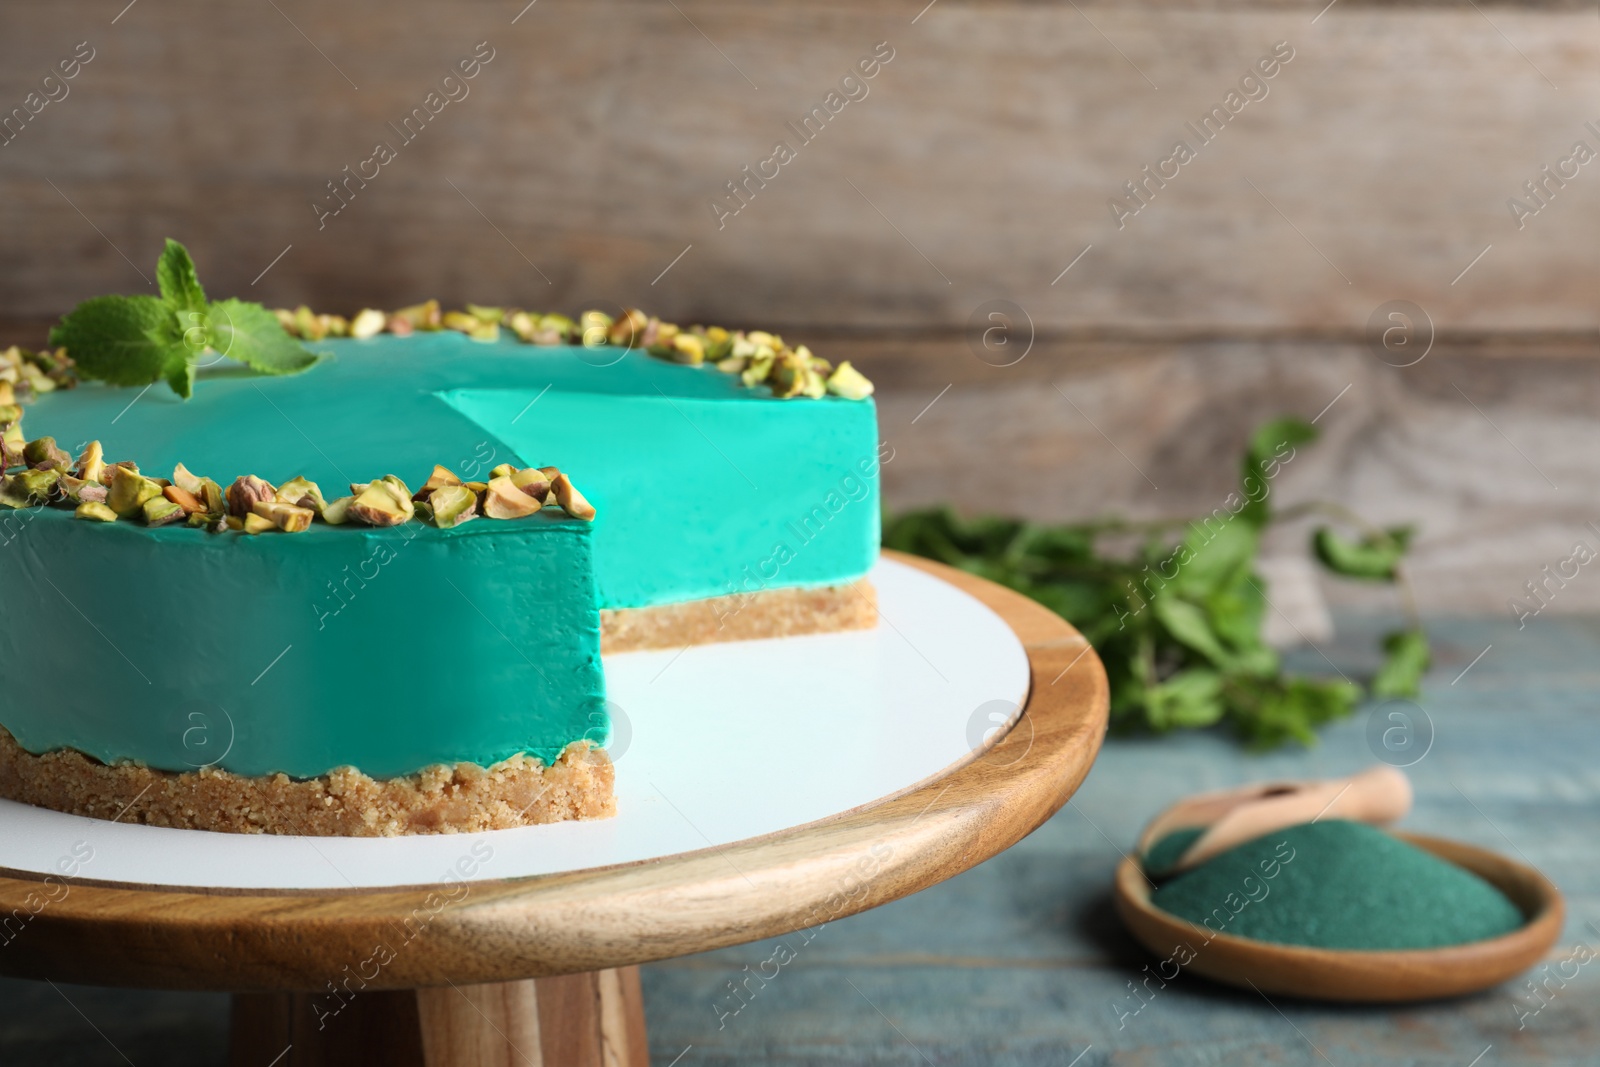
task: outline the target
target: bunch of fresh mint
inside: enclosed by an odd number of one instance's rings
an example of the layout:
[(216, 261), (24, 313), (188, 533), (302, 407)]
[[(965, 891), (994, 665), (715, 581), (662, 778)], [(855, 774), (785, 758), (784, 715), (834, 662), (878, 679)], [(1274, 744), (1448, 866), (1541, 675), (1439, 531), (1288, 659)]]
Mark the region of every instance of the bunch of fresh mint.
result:
[(261, 373), (279, 375), (306, 371), (319, 358), (284, 331), (273, 313), (258, 304), (237, 300), (207, 301), (187, 250), (169, 238), (156, 268), (160, 295), (101, 296), (82, 302), (52, 330), (49, 344), (66, 348), (80, 376), (123, 386), (147, 385), (164, 380), (184, 399), (192, 394), (197, 369), (225, 357), (244, 364)]
[[(1200, 520), (1143, 524), (1112, 521), (1047, 526), (1003, 518), (960, 519), (945, 508), (909, 513), (886, 522), (884, 546), (935, 559), (1016, 589), (1059, 613), (1085, 633), (1110, 674), (1113, 726), (1158, 731), (1226, 724), (1253, 746), (1270, 748), (1292, 738), (1311, 744), (1317, 725), (1349, 715), (1363, 697), (1415, 697), (1429, 662), (1429, 644), (1416, 618), (1402, 564), (1411, 536), (1410, 528), (1378, 529), (1338, 505), (1311, 503), (1275, 515), (1270, 505), (1270, 479), (1297, 447), (1315, 440), (1316, 429), (1294, 418), (1263, 425), (1252, 438), (1242, 461), (1242, 485), (1238, 504)], [(1353, 541), (1324, 526), (1312, 535), (1315, 555), (1329, 570), (1344, 577), (1396, 583), (1405, 594), (1409, 625), (1384, 638), (1385, 662), (1365, 687), (1349, 681), (1285, 675), (1278, 653), (1263, 641), (1262, 626), (1268, 608), (1263, 580), (1252, 569), (1267, 525), (1306, 513), (1327, 515), (1361, 532)], [(1101, 538), (1141, 538), (1131, 554), (1101, 551)]]

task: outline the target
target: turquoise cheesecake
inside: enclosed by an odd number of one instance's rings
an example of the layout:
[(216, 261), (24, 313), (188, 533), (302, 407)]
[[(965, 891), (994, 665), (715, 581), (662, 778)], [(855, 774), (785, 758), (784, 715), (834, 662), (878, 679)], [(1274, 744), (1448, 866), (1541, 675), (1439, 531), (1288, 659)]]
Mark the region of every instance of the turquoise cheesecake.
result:
[(748, 374), (762, 356), (792, 352), (768, 334), (682, 333), (639, 317), (620, 342), (612, 319), (598, 345), (576, 321), (476, 310), (453, 318), (427, 306), (346, 320), (282, 314), (284, 326), (320, 358), (306, 374), (267, 375), (220, 357), (197, 361), (188, 400), (160, 385), (136, 389), (73, 379), (69, 350), (0, 360), (0, 425), (9, 421), (0, 533), (10, 566), (0, 609), (0, 795), (78, 813), (213, 830), (321, 834), (451, 832), (609, 815), (614, 809), (603, 654), (874, 625), (877, 609), (865, 577), (877, 558), (879, 440), (870, 388), (801, 350), (800, 386)]

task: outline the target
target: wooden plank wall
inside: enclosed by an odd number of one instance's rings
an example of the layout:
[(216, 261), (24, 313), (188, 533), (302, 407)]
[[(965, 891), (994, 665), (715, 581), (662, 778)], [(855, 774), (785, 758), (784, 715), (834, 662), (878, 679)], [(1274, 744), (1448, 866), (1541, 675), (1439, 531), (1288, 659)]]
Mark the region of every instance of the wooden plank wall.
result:
[[(0, 116), (55, 94), (0, 150), (0, 313), (19, 323), (53, 316), (89, 294), (143, 289), (163, 236), (185, 240), (213, 291), (340, 310), (434, 297), (562, 308), (634, 302), (671, 318), (781, 327), (855, 354), (882, 379), (886, 432), (902, 434), (942, 386), (962, 381), (915, 423), (918, 443), (885, 472), (892, 502), (933, 500), (947, 469), (998, 471), (982, 505), (1054, 517), (1110, 511), (1174, 515), (1208, 505), (1250, 420), (1282, 410), (1314, 415), (1346, 383), (1353, 387), (1327, 415), (1329, 482), (1288, 483), (1295, 492), (1342, 492), (1369, 509), (1423, 520), (1422, 569), (1438, 575), (1429, 603), (1494, 608), (1580, 531), (1598, 479), (1576, 450), (1592, 431), (1573, 400), (1592, 387), (1600, 341), (1600, 164), (1575, 160), (1576, 141), (1600, 152), (1600, 31), (1592, 4), (1189, 2), (1082, 3), (1010, 0), (889, 3), (481, 0), (214, 5), (193, 0), (8, 3), (0, 17)], [(1440, 343), (1416, 368), (1388, 367), (1369, 352), (1365, 329), (1376, 308), (1395, 299), (1420, 305)], [(1038, 342), (1022, 365), (995, 369), (973, 356), (969, 325), (996, 298)], [(347, 186), (337, 215), (326, 184), (360, 168), (381, 141), (394, 155)], [(83, 41), (94, 55), (69, 83), (41, 81)], [(1238, 112), (1207, 142), (1185, 125), (1231, 103)], [(409, 142), (394, 127), (431, 101), (439, 110)], [(490, 57), (469, 81), (444, 78), (473, 53)], [(807, 141), (794, 128), (816, 107), (830, 117)], [(1273, 77), (1240, 83), (1277, 46)], [(1600, 606), (1600, 581), (1567, 601)], [(1124, 184), (1158, 172), (1136, 202)], [(1165, 164), (1182, 138), (1194, 158)], [(1540, 210), (1514, 217), (1511, 197)], [(1542, 207), (1523, 188), (1542, 180)]]

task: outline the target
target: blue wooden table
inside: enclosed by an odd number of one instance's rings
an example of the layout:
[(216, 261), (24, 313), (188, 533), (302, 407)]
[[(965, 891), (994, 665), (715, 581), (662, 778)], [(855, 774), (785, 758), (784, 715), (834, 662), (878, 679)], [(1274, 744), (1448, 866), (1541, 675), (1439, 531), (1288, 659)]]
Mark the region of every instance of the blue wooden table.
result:
[[(1167, 1064), (1404, 1065), (1415, 1067), (1600, 1064), (1600, 714), (1600, 620), (1544, 617), (1522, 629), (1501, 620), (1434, 620), (1436, 665), (1419, 704), (1371, 708), (1327, 730), (1319, 747), (1250, 756), (1225, 737), (1205, 735), (1110, 741), (1085, 786), (1067, 808), (1012, 850), (938, 887), (820, 930), (646, 967), (643, 982), (656, 1067), (904, 1065), (1042, 1067)], [(1183, 975), (1143, 1001), (1131, 992), (1147, 959), (1122, 931), (1110, 907), (1112, 868), (1149, 816), (1185, 794), (1263, 778), (1343, 775), (1374, 762), (1369, 717), (1392, 727), (1391, 710), (1411, 716), (1420, 744), (1431, 721), (1431, 748), (1410, 770), (1418, 797), (1408, 828), (1474, 842), (1522, 858), (1545, 871), (1568, 896), (1569, 926), (1550, 959), (1538, 997), (1523, 979), (1469, 999), (1395, 1009), (1336, 1007), (1264, 999)], [(210, 1065), (224, 1062), (227, 998), (220, 995), (129, 992), (0, 980), (0, 1065)], [(1371, 666), (1374, 628), (1342, 618), (1339, 641), (1322, 652), (1351, 675)], [(1329, 672), (1322, 654), (1306, 649), (1293, 660), (1307, 671)]]

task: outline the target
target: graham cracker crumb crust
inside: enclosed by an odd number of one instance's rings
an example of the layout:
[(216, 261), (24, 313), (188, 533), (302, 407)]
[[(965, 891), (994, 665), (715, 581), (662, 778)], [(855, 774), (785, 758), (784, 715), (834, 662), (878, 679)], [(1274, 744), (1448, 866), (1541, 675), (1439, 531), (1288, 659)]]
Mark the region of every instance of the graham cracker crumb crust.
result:
[(601, 610), (602, 652), (607, 654), (652, 649), (679, 648), (691, 645), (873, 628), (878, 618), (876, 590), (865, 578), (847, 585), (766, 590), (643, 608)]
[(604, 818), (615, 814), (614, 768), (604, 751), (581, 741), (572, 743), (550, 767), (522, 754), (485, 768), (469, 763), (433, 766), (411, 776), (376, 780), (349, 766), (312, 779), (298, 780), (282, 774), (248, 778), (212, 767), (190, 772), (161, 771), (130, 763), (107, 765), (71, 749), (35, 755), (21, 748), (9, 732), (0, 727), (0, 797), (78, 815), (177, 828), (239, 833), (364, 837), (477, 832), (576, 819)]

